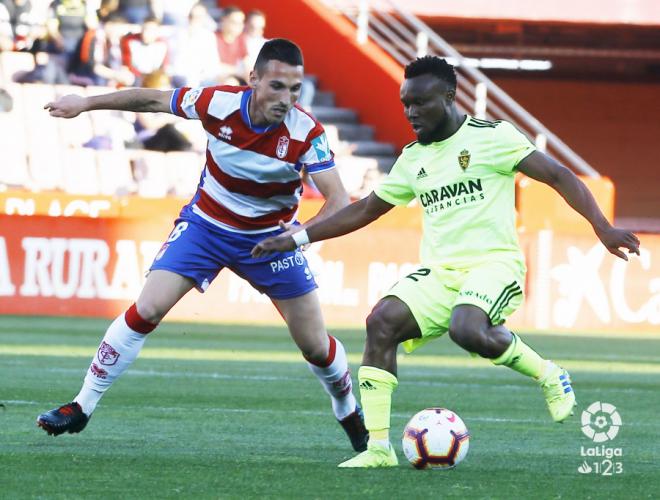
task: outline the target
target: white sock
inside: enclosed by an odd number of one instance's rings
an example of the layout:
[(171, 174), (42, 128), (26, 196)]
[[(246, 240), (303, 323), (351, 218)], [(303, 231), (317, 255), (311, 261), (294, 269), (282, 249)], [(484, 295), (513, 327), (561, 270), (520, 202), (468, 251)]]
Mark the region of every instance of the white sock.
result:
[(126, 323), (125, 314), (121, 314), (109, 327), (92, 361), (79, 394), (73, 400), (79, 404), (86, 415), (91, 415), (104, 393), (112, 384), (132, 363), (137, 357), (148, 335), (133, 330)]
[(346, 356), (345, 350), (341, 342), (335, 338), (329, 335), (330, 345), (329, 364), (326, 366), (321, 366), (314, 364), (308, 362), (309, 368), (317, 377), (326, 391), (331, 397), (332, 406), (335, 417), (339, 420), (342, 420), (355, 411), (357, 402), (352, 392), (352, 382)]

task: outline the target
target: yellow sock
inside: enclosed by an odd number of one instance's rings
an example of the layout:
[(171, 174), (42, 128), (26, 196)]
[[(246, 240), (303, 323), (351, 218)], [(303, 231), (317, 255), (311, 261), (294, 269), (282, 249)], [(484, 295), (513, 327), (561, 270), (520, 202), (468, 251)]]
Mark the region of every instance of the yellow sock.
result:
[(397, 377), (385, 370), (368, 366), (360, 366), (358, 374), (361, 402), (364, 413), (365, 421), (365, 425), (370, 434), (370, 440), (381, 441), (385, 441), (389, 439), (390, 418), (391, 410), (391, 400), (392, 394), (398, 384)]
[(524, 343), (516, 334), (512, 333), (513, 339), (510, 345), (504, 353), (499, 357), (492, 360), (495, 365), (504, 365), (522, 374), (538, 380), (544, 375), (547, 363), (547, 360), (543, 359), (538, 353)]

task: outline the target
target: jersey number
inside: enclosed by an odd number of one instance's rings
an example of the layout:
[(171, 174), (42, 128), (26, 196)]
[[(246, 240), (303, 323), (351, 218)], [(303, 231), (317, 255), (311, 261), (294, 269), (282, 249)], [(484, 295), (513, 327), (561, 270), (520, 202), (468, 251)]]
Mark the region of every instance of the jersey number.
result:
[(424, 277), (428, 276), (431, 272), (431, 270), (427, 268), (421, 268), (416, 271), (406, 276), (406, 278), (408, 278), (416, 282), (418, 282), (419, 281), (418, 277)]
[(183, 221), (178, 224), (177, 224), (170, 234), (170, 235), (167, 241), (169, 243), (174, 241), (178, 239), (181, 235), (188, 227), (188, 222)]

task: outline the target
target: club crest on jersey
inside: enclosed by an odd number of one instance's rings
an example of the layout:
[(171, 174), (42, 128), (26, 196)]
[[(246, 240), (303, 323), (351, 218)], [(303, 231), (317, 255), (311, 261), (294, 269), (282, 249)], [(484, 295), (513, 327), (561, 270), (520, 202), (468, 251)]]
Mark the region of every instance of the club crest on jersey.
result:
[(284, 136), (281, 136), (278, 141), (276, 152), (277, 157), (281, 159), (285, 158), (288, 152), (289, 145), (289, 141), (288, 137)]
[(111, 345), (103, 341), (97, 352), (97, 357), (99, 361), (102, 365), (110, 366), (115, 365), (120, 355)]
[(233, 132), (232, 128), (226, 125), (225, 125), (221, 127), (220, 127), (218, 135), (220, 139), (225, 139), (226, 141), (230, 141), (232, 137)]
[(468, 150), (464, 149), (460, 153), (458, 157), (458, 162), (460, 167), (464, 170), (468, 168), (471, 156)]

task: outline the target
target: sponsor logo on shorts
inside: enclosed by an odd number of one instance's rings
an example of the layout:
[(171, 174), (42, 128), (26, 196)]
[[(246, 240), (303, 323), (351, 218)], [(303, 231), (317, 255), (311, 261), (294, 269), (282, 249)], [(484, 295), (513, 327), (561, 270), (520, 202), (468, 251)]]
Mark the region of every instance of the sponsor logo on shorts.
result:
[(289, 269), (297, 266), (301, 266), (305, 265), (305, 260), (301, 251), (296, 251), (294, 255), (291, 255), (276, 261), (270, 262), (270, 266), (273, 273), (278, 273)]
[(459, 296), (468, 297), (473, 297), (484, 302), (489, 305), (493, 305), (493, 299), (488, 296), (485, 294), (470, 290), (461, 290), (459, 294)]

